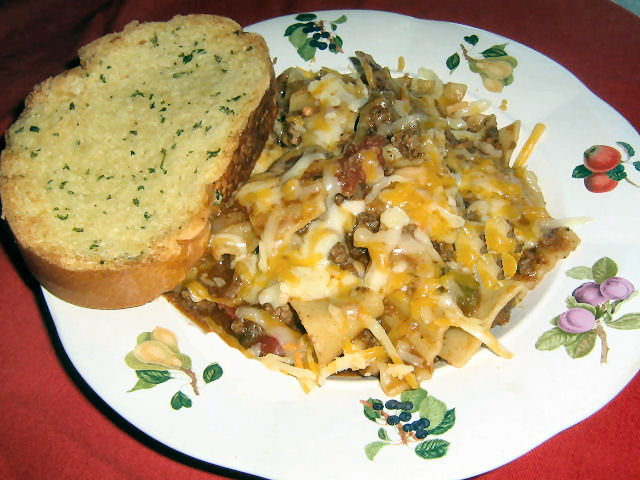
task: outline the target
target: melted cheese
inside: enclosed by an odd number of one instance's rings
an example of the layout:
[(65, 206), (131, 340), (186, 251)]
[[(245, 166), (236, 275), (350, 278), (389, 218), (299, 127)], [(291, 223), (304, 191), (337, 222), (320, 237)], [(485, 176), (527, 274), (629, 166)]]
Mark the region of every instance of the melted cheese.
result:
[(312, 114), (304, 118), (305, 132), (302, 138), (302, 144), (312, 146), (320, 146), (329, 150), (334, 149), (343, 137), (345, 130), (349, 129), (355, 121), (359, 109), (366, 101), (366, 88), (363, 84), (347, 82), (343, 76), (333, 73), (329, 73), (317, 80), (311, 81), (306, 89), (315, 103)]
[[(288, 149), (271, 140), (250, 180), (234, 194), (234, 202), (243, 212), (239, 219), (223, 224), (211, 237), (213, 256), (231, 255), (237, 289), (232, 303), (238, 316), (259, 325), (282, 344), (285, 356), (268, 355), (261, 360), (269, 367), (296, 377), (307, 391), (338, 372), (350, 370), (379, 375), (387, 393), (418, 387), (419, 381), (430, 376), (439, 357), (461, 367), (483, 343), (503, 358), (512, 356), (489, 331), (495, 317), (511, 302), (520, 300), (526, 289), (515, 280), (522, 249), (537, 243), (550, 217), (528, 185), (528, 175), (520, 165), (515, 170), (505, 162), (514, 147), (486, 140), (488, 133), (478, 128), (493, 118), (481, 114), (489, 105), (484, 101), (469, 102), (457, 97), (444, 103), (445, 117), (436, 105), (444, 91), (450, 91), (431, 71), (423, 70), (420, 78), (397, 84), (397, 95), (390, 109), (392, 118), (382, 121), (383, 110), (372, 127), (376, 139), (355, 143), (357, 117), (364, 123), (369, 100), (368, 91), (358, 77), (327, 70), (318, 75), (298, 70), (296, 90), (291, 94), (296, 126), (304, 125), (298, 145)], [(271, 309), (289, 305), (296, 311), (306, 333), (297, 332), (273, 315)], [(187, 285), (194, 301), (216, 301), (198, 281)], [(362, 190), (351, 199), (342, 196), (344, 183), (354, 176)], [(366, 249), (367, 261), (349, 253), (351, 248)], [(516, 140), (518, 130), (512, 124), (502, 137)], [(359, 221), (362, 214), (376, 216), (378, 224)], [(539, 137), (539, 128), (530, 140), (528, 149)]]

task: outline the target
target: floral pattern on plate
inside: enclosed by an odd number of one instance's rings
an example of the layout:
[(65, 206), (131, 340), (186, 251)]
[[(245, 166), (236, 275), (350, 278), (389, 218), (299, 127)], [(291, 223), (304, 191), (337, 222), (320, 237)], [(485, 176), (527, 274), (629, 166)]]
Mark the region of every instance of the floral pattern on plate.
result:
[(284, 34), (295, 48), (299, 56), (305, 61), (309, 61), (315, 58), (317, 50), (323, 51), (326, 50), (335, 54), (342, 53), (343, 40), (336, 32), (339, 25), (345, 23), (347, 19), (346, 15), (342, 15), (334, 20), (328, 21), (319, 19), (317, 15), (313, 13), (303, 13), (295, 17), (296, 22), (287, 27)]
[[(138, 335), (135, 348), (125, 356), (125, 362), (130, 368), (134, 369), (138, 380), (129, 392), (145, 389), (149, 389), (175, 378), (170, 371), (179, 372), (187, 376), (192, 390), (195, 395), (199, 395), (198, 379), (192, 368), (192, 361), (190, 357), (179, 350), (177, 336), (171, 331), (162, 327), (157, 327), (149, 332), (144, 332)], [(205, 383), (210, 383), (220, 378), (223, 373), (223, 368), (216, 362), (210, 364), (204, 369), (202, 377)], [(192, 400), (188, 395), (179, 390), (172, 397), (170, 403), (173, 410), (178, 410), (183, 407), (188, 408), (192, 407)]]
[[(624, 165), (631, 164), (636, 171), (640, 171), (640, 161), (631, 161), (635, 154), (634, 148), (628, 143), (620, 141), (615, 143), (619, 146), (619, 149), (606, 145), (594, 145), (585, 150), (583, 155), (584, 159), (583, 163), (576, 166), (572, 173), (572, 178), (583, 179), (585, 188), (591, 192), (596, 193), (603, 193), (608, 192), (616, 188), (619, 182), (623, 180), (640, 189), (640, 186), (629, 178)], [(623, 159), (620, 148), (624, 153), (627, 158)]]
[(448, 441), (438, 438), (424, 440), (427, 436), (444, 434), (454, 426), (456, 419), (454, 408), (448, 409), (444, 402), (428, 394), (426, 390), (419, 388), (401, 393), (400, 401), (391, 399), (383, 403), (380, 399), (371, 398), (362, 401), (365, 417), (371, 421), (381, 425), (377, 432), (379, 440), (370, 443), (365, 446), (365, 454), (369, 460), (373, 460), (382, 448), (391, 445), (407, 445), (418, 442), (414, 449), (417, 456), (424, 459), (433, 459), (440, 458), (446, 455), (450, 445)]
[(447, 58), (446, 65), (450, 72), (452, 72), (457, 69), (461, 62), (461, 58), (465, 59), (471, 71), (480, 75), (483, 84), (486, 89), (492, 92), (501, 92), (504, 87), (513, 83), (514, 79), (514, 71), (518, 64), (517, 59), (506, 52), (507, 43), (493, 45), (480, 52), (480, 57), (475, 57), (471, 55), (470, 49), (474, 48), (479, 43), (479, 37), (474, 34), (463, 37), (464, 41), (468, 46), (468, 49), (464, 44), (460, 44), (460, 48), (462, 53), (462, 58), (457, 51)]
[(581, 358), (590, 353), (596, 344), (596, 338), (600, 338), (601, 346), (600, 363), (606, 363), (609, 349), (605, 327), (621, 330), (640, 329), (640, 313), (631, 313), (615, 318), (622, 304), (637, 294), (634, 285), (625, 278), (617, 276), (618, 265), (610, 257), (602, 257), (591, 266), (583, 266), (575, 267), (566, 272), (569, 277), (588, 281), (578, 286), (566, 300), (567, 310), (552, 320), (553, 328), (543, 333), (537, 341), (535, 346), (539, 350), (553, 350), (563, 345), (570, 358)]

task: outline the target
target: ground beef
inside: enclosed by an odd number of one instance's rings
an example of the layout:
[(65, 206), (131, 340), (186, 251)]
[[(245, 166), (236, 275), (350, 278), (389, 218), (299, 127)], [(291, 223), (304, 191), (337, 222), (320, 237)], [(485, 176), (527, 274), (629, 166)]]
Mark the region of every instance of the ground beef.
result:
[(378, 212), (371, 210), (367, 210), (358, 214), (356, 220), (356, 224), (354, 230), (361, 226), (362, 226), (374, 233), (378, 232), (380, 227), (380, 216)]
[(381, 147), (387, 143), (386, 138), (378, 135), (366, 136), (362, 141), (347, 145), (342, 156), (338, 160), (338, 170), (336, 173), (337, 178), (341, 186), (341, 195), (347, 198), (361, 198), (365, 195), (367, 187), (365, 173), (362, 168), (362, 161), (359, 151), (372, 149), (376, 151), (377, 159), (380, 164), (384, 169), (384, 162)]
[(270, 304), (266, 304), (262, 307), (274, 317), (278, 319), (290, 327), (295, 329), (301, 332), (305, 331), (298, 316), (296, 311), (292, 308), (290, 304), (286, 304), (275, 308)]
[(510, 314), (512, 310), (517, 304), (517, 299), (512, 299), (503, 307), (501, 311), (497, 314), (492, 323), (492, 327), (498, 325), (504, 325), (508, 323), (510, 319)]
[(344, 197), (351, 198), (356, 197), (356, 194), (366, 184), (366, 177), (361, 165), (361, 161), (357, 153), (350, 155), (345, 155), (338, 160), (339, 168), (337, 172), (337, 178), (341, 186), (341, 193)]
[(576, 248), (579, 243), (579, 239), (573, 231), (565, 227), (561, 227), (549, 231), (542, 237), (538, 245), (524, 250), (518, 262), (516, 274), (514, 278), (519, 281), (537, 283), (542, 280), (543, 276), (560, 260), (564, 258), (572, 251)]
[(328, 256), (331, 261), (343, 269), (349, 271), (355, 275), (359, 275), (358, 271), (353, 262), (355, 261), (362, 263), (366, 265), (369, 261), (368, 253), (366, 249), (356, 248), (354, 247), (350, 249), (343, 243), (336, 243), (331, 249)]
[(448, 262), (454, 260), (455, 249), (453, 244), (439, 241), (431, 241), (434, 248), (438, 253), (441, 257), (444, 262)]
[(414, 159), (423, 155), (423, 147), (424, 143), (420, 133), (420, 128), (416, 125), (412, 125), (408, 127), (395, 132), (391, 139), (391, 144), (397, 148), (401, 152), (404, 157)]
[(243, 347), (248, 348), (254, 344), (264, 335), (264, 331), (260, 325), (248, 320), (237, 318), (231, 322), (230, 327), (231, 332), (238, 340)]
[(304, 121), (300, 115), (289, 115), (285, 121), (285, 134), (283, 139), (284, 143), (290, 146), (298, 146), (301, 142), (302, 136), (305, 132)]
[(392, 106), (392, 101), (383, 95), (379, 94), (374, 96), (367, 104), (360, 109), (359, 116), (357, 120), (357, 129), (359, 136), (376, 135), (378, 126), (391, 123), (397, 118)]
[(334, 246), (330, 254), (334, 262), (344, 268), (351, 270), (356, 273), (355, 267), (352, 262), (357, 262), (361, 264), (366, 268), (369, 264), (370, 260), (368, 249), (360, 247), (354, 246), (353, 241), (353, 233), (360, 227), (364, 227), (374, 233), (378, 232), (380, 227), (380, 214), (374, 210), (366, 210), (357, 215), (355, 224), (352, 230), (345, 234), (345, 244), (335, 244), (340, 246)]
[(350, 262), (349, 252), (346, 246), (342, 243), (338, 242), (333, 246), (329, 252), (328, 256), (330, 260), (340, 266), (343, 266)]

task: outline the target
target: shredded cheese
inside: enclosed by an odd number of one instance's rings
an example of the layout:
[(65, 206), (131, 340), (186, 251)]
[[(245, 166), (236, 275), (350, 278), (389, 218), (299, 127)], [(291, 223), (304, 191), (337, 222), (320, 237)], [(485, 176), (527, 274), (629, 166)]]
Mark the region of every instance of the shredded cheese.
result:
[[(524, 167), (545, 126), (538, 123), (511, 168), (509, 162), (519, 134), (520, 121), (498, 130), (495, 117), (486, 113), (488, 101), (465, 101), (463, 85), (442, 83), (432, 71), (422, 70), (419, 78), (385, 78), (388, 72), (363, 62), (367, 84), (356, 74), (342, 74), (326, 69), (316, 73), (293, 69), (283, 78), (284, 104), (271, 145), (250, 180), (234, 195), (234, 213), (212, 234), (211, 249), (213, 257), (232, 256), (233, 284), (219, 286), (234, 299), (208, 293), (209, 284), (193, 279), (185, 285), (194, 301), (206, 301), (236, 307), (235, 316), (258, 325), (264, 335), (277, 339), (285, 353), (260, 357), (264, 365), (297, 378), (306, 392), (322, 384), (330, 377), (346, 370), (380, 377), (382, 387), (388, 394), (418, 388), (420, 381), (430, 377), (439, 359), (461, 368), (483, 344), (500, 357), (513, 357), (491, 332), (492, 324), (525, 296), (529, 286), (518, 278), (521, 258), (554, 225), (539, 194), (532, 194), (532, 182)], [(290, 309), (295, 320), (280, 318), (278, 312)]]
[(529, 158), (532, 153), (535, 146), (539, 141), (546, 128), (545, 124), (537, 123), (534, 128), (515, 160), (513, 164), (514, 168), (523, 167), (528, 162)]

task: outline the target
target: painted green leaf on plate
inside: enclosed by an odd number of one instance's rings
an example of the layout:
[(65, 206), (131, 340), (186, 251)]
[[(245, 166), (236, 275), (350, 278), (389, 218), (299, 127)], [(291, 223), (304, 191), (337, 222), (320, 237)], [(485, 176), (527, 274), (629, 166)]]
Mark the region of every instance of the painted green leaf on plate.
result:
[(448, 441), (440, 439), (434, 439), (432, 440), (425, 441), (419, 444), (415, 448), (415, 453), (420, 457), (424, 459), (434, 459), (443, 457), (447, 452), (450, 444)]

